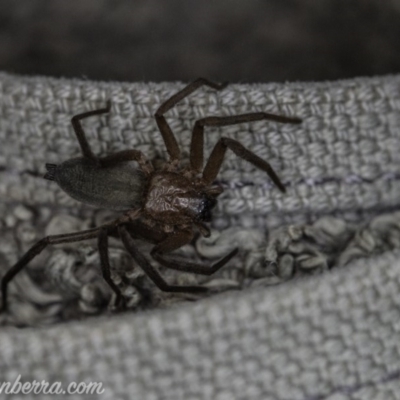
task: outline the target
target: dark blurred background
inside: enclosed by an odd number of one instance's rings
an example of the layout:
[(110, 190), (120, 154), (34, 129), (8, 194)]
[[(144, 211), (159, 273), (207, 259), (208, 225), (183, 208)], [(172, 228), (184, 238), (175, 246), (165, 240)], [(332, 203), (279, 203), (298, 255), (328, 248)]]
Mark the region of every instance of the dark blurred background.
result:
[(146, 81), (182, 80), (187, 81), (199, 76), (234, 82), (243, 82), (299, 80), (323, 80), (400, 72), (400, 0), (217, 0), (213, 1), (185, 0), (0, 0), (0, 70), (16, 73), (88, 78), (102, 80)]

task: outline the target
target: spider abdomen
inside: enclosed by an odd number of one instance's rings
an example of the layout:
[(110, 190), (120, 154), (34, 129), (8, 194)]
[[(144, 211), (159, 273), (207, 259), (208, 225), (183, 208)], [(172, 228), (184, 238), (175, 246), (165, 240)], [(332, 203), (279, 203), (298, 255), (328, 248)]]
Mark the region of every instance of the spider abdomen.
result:
[(143, 192), (145, 183), (145, 179), (143, 173), (138, 169), (128, 163), (121, 163), (111, 167), (102, 167), (91, 160), (84, 158), (74, 158), (66, 161), (59, 165), (47, 165), (48, 171), (44, 178), (55, 180), (62, 190), (66, 192), (71, 197), (81, 202), (97, 207), (121, 211), (139, 207), (141, 206)]

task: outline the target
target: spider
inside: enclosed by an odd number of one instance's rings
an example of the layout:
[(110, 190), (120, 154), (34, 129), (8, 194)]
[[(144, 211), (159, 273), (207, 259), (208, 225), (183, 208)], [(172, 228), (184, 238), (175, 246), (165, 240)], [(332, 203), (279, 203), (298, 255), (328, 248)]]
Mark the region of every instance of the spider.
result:
[[(154, 114), (170, 159), (156, 170), (143, 153), (134, 149), (122, 151), (99, 158), (92, 152), (81, 124), (81, 119), (110, 112), (110, 100), (105, 107), (73, 116), (71, 122), (82, 152), (82, 157), (70, 159), (58, 165), (46, 164), (47, 171), (44, 178), (54, 181), (72, 198), (90, 205), (124, 212), (120, 217), (99, 227), (78, 232), (48, 236), (35, 243), (4, 276), (1, 283), (3, 311), (8, 309), (7, 294), (8, 284), (28, 263), (49, 245), (97, 239), (102, 275), (116, 296), (114, 304), (124, 306), (124, 301), (120, 289), (111, 279), (108, 249), (108, 236), (114, 236), (119, 238), (131, 256), (160, 290), (171, 292), (189, 292), (196, 293), (209, 291), (205, 286), (170, 285), (137, 248), (134, 239), (141, 239), (154, 244), (150, 254), (159, 264), (171, 269), (206, 275), (211, 275), (225, 265), (239, 250), (235, 249), (211, 266), (186, 261), (166, 255), (192, 241), (197, 230), (204, 236), (210, 236), (210, 231), (205, 223), (211, 221), (211, 211), (223, 189), (212, 185), (220, 169), (227, 149), (267, 173), (279, 190), (285, 192), (284, 186), (270, 165), (235, 140), (225, 137), (219, 139), (203, 169), (203, 143), (205, 127), (218, 127), (262, 120), (296, 124), (302, 123), (299, 118), (258, 112), (223, 117), (211, 116), (199, 119), (194, 124), (190, 149), (190, 164), (182, 166), (179, 145), (163, 114), (203, 85), (221, 91), (227, 84), (219, 84), (200, 78), (186, 86), (162, 104)], [(130, 161), (136, 162), (135, 168)]]

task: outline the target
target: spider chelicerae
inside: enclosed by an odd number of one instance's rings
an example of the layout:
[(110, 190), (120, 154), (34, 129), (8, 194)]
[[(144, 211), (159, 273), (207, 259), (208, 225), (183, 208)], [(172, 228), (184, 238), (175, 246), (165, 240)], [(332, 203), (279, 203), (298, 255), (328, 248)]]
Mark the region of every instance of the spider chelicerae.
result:
[[(58, 165), (46, 164), (47, 173), (44, 178), (56, 181), (61, 188), (74, 199), (94, 206), (124, 212), (121, 216), (113, 221), (92, 229), (71, 233), (48, 236), (35, 243), (4, 276), (1, 283), (2, 295), (2, 311), (8, 308), (7, 293), (8, 284), (29, 262), (49, 245), (97, 239), (103, 277), (116, 295), (116, 304), (124, 305), (121, 289), (111, 280), (108, 250), (108, 236), (114, 236), (120, 238), (128, 252), (160, 290), (172, 292), (204, 292), (208, 290), (205, 286), (170, 285), (138, 249), (134, 239), (141, 239), (155, 244), (150, 254), (159, 264), (171, 269), (206, 275), (211, 275), (225, 265), (238, 252), (236, 248), (219, 261), (210, 266), (165, 255), (192, 241), (197, 230), (203, 236), (211, 235), (206, 223), (211, 221), (211, 211), (223, 189), (212, 185), (218, 174), (227, 149), (267, 173), (276, 186), (284, 193), (286, 189), (271, 166), (237, 141), (226, 137), (220, 137), (203, 169), (203, 152), (204, 130), (205, 126), (218, 127), (262, 120), (296, 124), (302, 123), (299, 118), (258, 112), (223, 117), (209, 116), (195, 121), (190, 148), (190, 164), (182, 166), (179, 146), (164, 114), (184, 98), (203, 85), (221, 91), (227, 84), (219, 84), (200, 78), (189, 84), (162, 104), (154, 114), (165, 145), (170, 159), (156, 170), (143, 153), (134, 149), (122, 151), (103, 157), (97, 157), (91, 150), (80, 121), (85, 118), (110, 112), (111, 102), (104, 108), (87, 112), (74, 116), (71, 121), (81, 149), (82, 157), (71, 159)], [(134, 168), (131, 161), (137, 164)]]

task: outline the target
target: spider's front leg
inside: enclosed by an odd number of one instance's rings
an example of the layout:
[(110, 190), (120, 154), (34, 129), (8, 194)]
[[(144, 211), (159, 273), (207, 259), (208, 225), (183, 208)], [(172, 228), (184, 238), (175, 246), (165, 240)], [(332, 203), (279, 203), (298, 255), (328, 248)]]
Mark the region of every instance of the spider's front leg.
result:
[[(193, 130), (190, 159), (192, 169), (200, 173), (203, 163), (203, 154), (204, 126), (210, 126), (219, 127), (240, 124), (240, 123), (267, 120), (283, 123), (300, 124), (302, 120), (296, 117), (289, 117), (262, 112), (252, 113), (222, 117), (208, 117), (197, 120)], [(225, 153), (228, 148), (232, 150), (236, 155), (246, 160), (267, 173), (275, 184), (282, 192), (286, 191), (284, 186), (270, 164), (265, 161), (252, 152), (245, 148), (242, 144), (235, 140), (223, 137), (218, 142), (214, 148), (203, 171), (203, 182), (208, 185), (212, 183), (218, 175)]]

